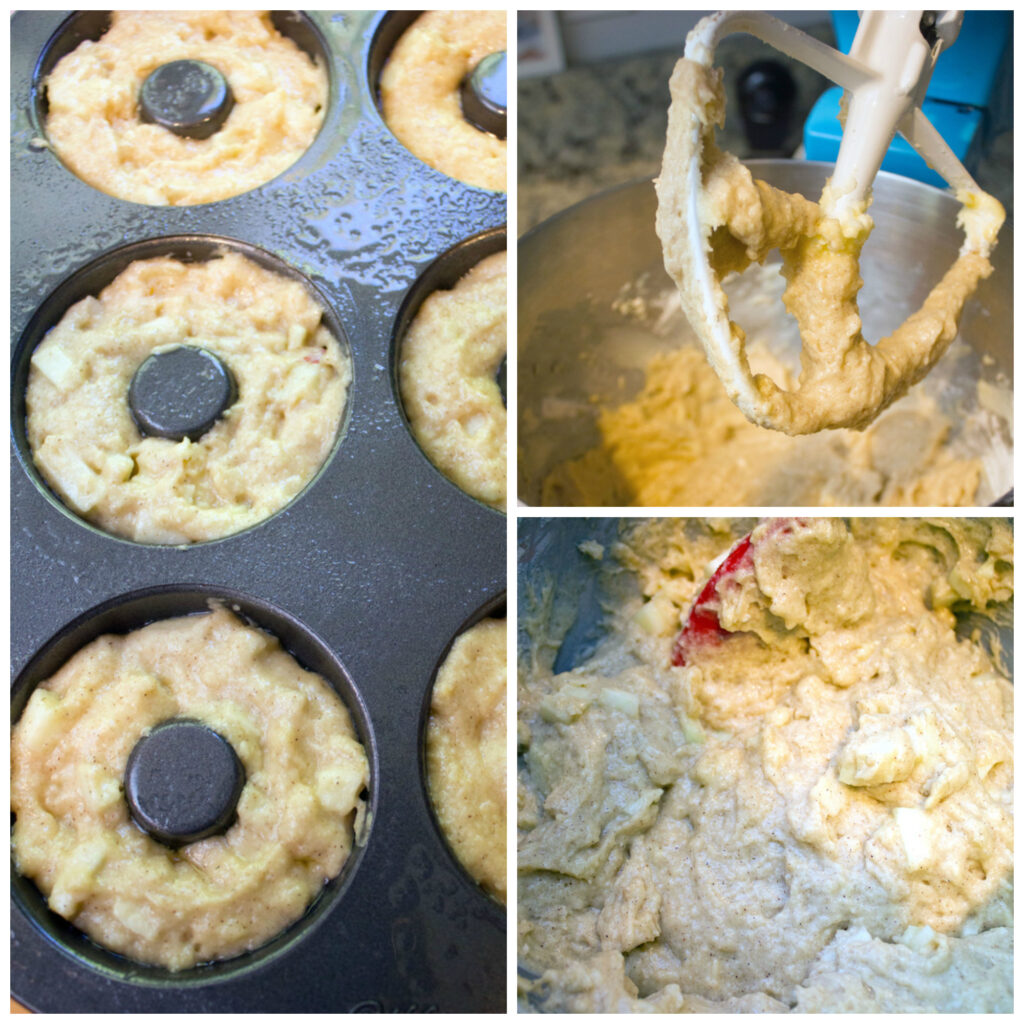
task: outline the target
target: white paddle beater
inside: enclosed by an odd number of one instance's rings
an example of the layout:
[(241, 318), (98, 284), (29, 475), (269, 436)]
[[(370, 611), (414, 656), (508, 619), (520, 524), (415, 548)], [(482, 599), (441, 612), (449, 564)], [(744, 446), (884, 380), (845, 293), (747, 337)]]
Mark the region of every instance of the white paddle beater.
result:
[[(766, 14), (746, 11), (717, 13), (703, 19), (688, 36), (684, 56), (673, 75), (668, 137), (658, 192), (658, 227), (669, 273), (677, 283), (685, 311), (731, 397), (751, 421), (795, 434), (842, 426), (863, 427), (925, 375), (954, 338), (963, 305), (991, 269), (988, 257), (1005, 215), (1000, 204), (979, 187), (920, 109), (937, 57), (958, 37), (962, 12), (864, 12), (849, 56)], [(756, 181), (738, 160), (714, 146), (714, 126), (725, 120), (721, 74), (713, 69), (714, 50), (722, 38), (736, 31), (751, 34), (831, 79), (845, 90), (843, 136), (835, 170), (817, 203)], [(966, 233), (958, 259), (915, 314), (888, 337), (871, 346), (863, 337), (856, 299), (860, 286), (858, 255), (873, 225), (867, 213), (873, 182), (896, 131), (951, 185), (963, 207), (958, 222)], [(763, 375), (750, 373), (742, 330), (732, 321), (720, 278), (765, 259), (774, 248), (781, 252), (787, 285), (783, 300), (800, 325), (803, 347), (798, 385), (787, 392)]]

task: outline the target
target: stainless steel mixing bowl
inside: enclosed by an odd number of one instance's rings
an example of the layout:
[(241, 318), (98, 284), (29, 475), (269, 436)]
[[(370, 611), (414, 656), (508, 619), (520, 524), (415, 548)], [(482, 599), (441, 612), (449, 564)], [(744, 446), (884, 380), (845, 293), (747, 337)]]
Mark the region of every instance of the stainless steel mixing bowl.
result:
[[(652, 182), (640, 181), (612, 189), (580, 203), (542, 223), (521, 238), (518, 247), (518, 337), (519, 497), (526, 505), (540, 505), (542, 482), (555, 465), (583, 454), (599, 441), (597, 419), (600, 408), (618, 405), (639, 392), (652, 349), (638, 350), (617, 344), (630, 318), (660, 316), (659, 298), (673, 287), (662, 265), (660, 243), (654, 229), (656, 201)], [(956, 224), (959, 205), (951, 194), (894, 174), (881, 173), (876, 180), (871, 214), (876, 226), (865, 248), (861, 268), (865, 284), (859, 299), (866, 338), (877, 339), (890, 332), (915, 310), (956, 257), (963, 237)], [(1012, 387), (1012, 229), (1004, 225), (993, 260), (995, 271), (967, 304), (959, 333), (974, 352), (959, 361), (943, 396), (942, 406), (955, 415), (976, 401), (977, 380)], [(832, 166), (827, 164), (784, 160), (748, 161), (755, 176), (783, 189), (817, 198)], [(1012, 460), (1008, 424), (1006, 435), (981, 454), (989, 481), (978, 496), (979, 503), (1012, 503)]]

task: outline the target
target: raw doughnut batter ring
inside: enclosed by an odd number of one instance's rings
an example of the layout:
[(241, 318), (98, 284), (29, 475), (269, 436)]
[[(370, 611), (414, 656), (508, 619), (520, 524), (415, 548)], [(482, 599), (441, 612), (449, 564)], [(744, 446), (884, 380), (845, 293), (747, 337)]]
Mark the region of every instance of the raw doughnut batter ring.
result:
[[(852, 201), (826, 185), (819, 204), (759, 182), (735, 157), (716, 148), (713, 127), (724, 122), (725, 104), (720, 72), (712, 70), (713, 45), (706, 45), (699, 25), (687, 40), (687, 57), (678, 63), (671, 81), (672, 100), (662, 174), (658, 182), (657, 230), (663, 246), (666, 268), (679, 288), (683, 309), (701, 340), (710, 363), (743, 413), (755, 423), (794, 435), (839, 427), (863, 428), (929, 371), (957, 335), (959, 315), (980, 281), (993, 272), (988, 256), (1005, 215), (1000, 204), (978, 188), (923, 118), (911, 120), (910, 141), (931, 153), (945, 150), (937, 169), (955, 185), (962, 209), (958, 222), (966, 234), (959, 256), (916, 313), (890, 335), (872, 346), (863, 336), (856, 298), (862, 283), (858, 267), (860, 251), (872, 227), (866, 200)], [(764, 261), (773, 249), (780, 250), (787, 287), (782, 299), (802, 330), (801, 372), (796, 388), (787, 392), (764, 374), (752, 374), (747, 360), (744, 331), (729, 318), (729, 303), (720, 282), (725, 275)], [(784, 39), (772, 37), (769, 17), (748, 15), (739, 25), (785, 50), (792, 33), (820, 49), (829, 49), (788, 28)], [(830, 65), (817, 68), (842, 79)]]

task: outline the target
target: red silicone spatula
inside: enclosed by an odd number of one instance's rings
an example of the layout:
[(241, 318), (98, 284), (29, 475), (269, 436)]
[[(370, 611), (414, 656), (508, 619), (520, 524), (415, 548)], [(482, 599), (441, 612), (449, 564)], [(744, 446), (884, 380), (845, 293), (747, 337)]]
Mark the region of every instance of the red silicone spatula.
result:
[[(692, 605), (686, 621), (672, 649), (672, 665), (685, 666), (691, 663), (693, 655), (702, 648), (717, 645), (730, 634), (721, 627), (717, 610), (720, 603), (723, 585), (733, 580), (738, 573), (752, 568), (756, 546), (751, 533), (738, 541), (714, 571)], [(769, 521), (767, 527), (759, 536), (756, 544), (763, 544), (766, 540), (804, 525), (807, 520), (798, 518), (777, 518)]]

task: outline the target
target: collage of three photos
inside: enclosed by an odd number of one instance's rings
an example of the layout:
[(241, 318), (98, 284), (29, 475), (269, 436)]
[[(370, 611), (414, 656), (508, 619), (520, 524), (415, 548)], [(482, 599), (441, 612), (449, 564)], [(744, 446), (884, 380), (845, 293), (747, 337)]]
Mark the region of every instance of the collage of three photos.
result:
[(1010, 1013), (1013, 1007), (1013, 12), (494, 10), (471, 11), (17, 11), (11, 16), (10, 1013)]

